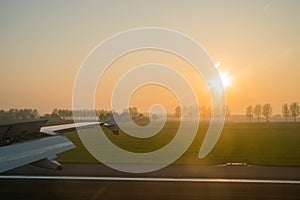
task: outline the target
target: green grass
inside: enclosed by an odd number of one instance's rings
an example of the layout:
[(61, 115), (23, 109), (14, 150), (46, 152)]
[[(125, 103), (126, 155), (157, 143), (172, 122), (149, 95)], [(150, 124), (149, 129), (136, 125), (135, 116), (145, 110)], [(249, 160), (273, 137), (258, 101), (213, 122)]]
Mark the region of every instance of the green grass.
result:
[[(196, 137), (190, 147), (174, 164), (217, 164), (231, 162), (245, 162), (249, 164), (285, 166), (300, 166), (300, 123), (228, 123), (225, 126), (218, 142), (210, 154), (203, 159), (198, 159), (198, 153), (208, 126), (207, 124), (201, 124)], [(152, 137), (147, 139), (135, 138), (129, 136), (122, 132), (117, 136), (111, 134), (108, 130), (104, 128), (107, 137), (114, 143), (125, 150), (138, 153), (149, 152), (156, 150), (164, 146), (171, 141), (176, 133), (179, 124), (175, 121), (168, 121), (163, 129), (159, 133)], [(86, 150), (82, 144), (76, 132), (65, 134), (78, 148), (60, 154), (58, 161), (65, 162), (96, 163), (97, 162)], [(88, 129), (87, 132), (95, 130)]]
[(178, 160), (178, 164), (188, 163), (193, 164), (211, 164), (233, 162), (245, 162), (249, 164), (266, 165), (289, 166), (300, 166), (300, 124), (288, 123), (290, 124), (280, 123), (234, 123), (225, 125), (221, 136), (215, 147), (209, 155), (202, 160), (194, 158), (196, 157), (201, 143), (201, 134), (194, 142), (189, 150)]
[(98, 163), (98, 162), (86, 149), (82, 143), (77, 133), (78, 132), (70, 132), (63, 134), (67, 137), (76, 145), (76, 148), (73, 149), (60, 154), (59, 155), (57, 159), (60, 162), (79, 163)]

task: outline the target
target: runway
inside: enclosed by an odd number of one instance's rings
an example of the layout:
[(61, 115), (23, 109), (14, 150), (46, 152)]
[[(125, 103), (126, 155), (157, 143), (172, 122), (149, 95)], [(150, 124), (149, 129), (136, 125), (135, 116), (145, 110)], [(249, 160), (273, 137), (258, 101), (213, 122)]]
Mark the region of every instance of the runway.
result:
[(1, 190), (0, 188), (1, 199), (54, 199), (58, 200), (67, 199), (77, 200), (108, 199), (178, 199), (265, 199), (299, 199), (300, 195), (300, 189), (299, 185), (288, 184), (231, 183), (215, 183), (191, 182), (172, 182), (150, 181), (111, 181), (79, 180), (0, 180)]
[(100, 164), (65, 164), (65, 169), (62, 171), (51, 171), (31, 166), (27, 166), (13, 170), (1, 175), (0, 180), (0, 187), (1, 199), (110, 199), (300, 199), (300, 168), (296, 167), (276, 167), (254, 166), (227, 166), (223, 165), (215, 166), (170, 166), (156, 172), (141, 174), (130, 174), (116, 171)]
[(50, 176), (48, 175), (57, 176), (70, 176), (109, 177), (148, 177), (181, 178), (212, 178), (235, 179), (261, 179), (296, 180), (300, 180), (300, 167), (285, 167), (263, 166), (250, 165), (244, 166), (209, 165), (171, 165), (160, 170), (149, 173), (138, 174), (121, 172), (110, 168), (102, 164), (91, 164), (69, 163), (63, 163), (64, 169), (61, 171), (45, 169), (29, 165), (14, 169), (0, 175), (17, 175)]
[(143, 177), (97, 177), (75, 176), (36, 176), (32, 175), (28, 176), (24, 175), (2, 175), (1, 177), (0, 175), (0, 180), (59, 180), (74, 180), (79, 181), (77, 180), (90, 181), (132, 181), (139, 182), (137, 181), (143, 182), (147, 181), (148, 182), (187, 182), (210, 183), (245, 183), (268, 184), (292, 184), (296, 185), (299, 184), (300, 186), (300, 179), (299, 181), (295, 180), (280, 180), (252, 179), (230, 179), (218, 178), (220, 179), (214, 178), (175, 178)]

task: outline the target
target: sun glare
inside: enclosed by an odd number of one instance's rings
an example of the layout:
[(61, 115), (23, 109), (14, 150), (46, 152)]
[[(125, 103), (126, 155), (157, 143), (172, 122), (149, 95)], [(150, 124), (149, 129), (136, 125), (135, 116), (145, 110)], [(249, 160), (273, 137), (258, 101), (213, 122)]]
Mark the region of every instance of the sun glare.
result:
[(224, 72), (220, 74), (221, 78), (224, 88), (225, 88), (231, 85), (231, 78), (228, 74), (228, 72)]
[[(231, 85), (231, 77), (229, 76), (227, 71), (223, 72), (222, 71), (221, 73), (219, 69), (220, 76), (223, 84), (224, 89), (225, 88)], [(215, 66), (218, 70), (221, 64), (220, 60), (219, 62), (218, 60), (215, 64)]]

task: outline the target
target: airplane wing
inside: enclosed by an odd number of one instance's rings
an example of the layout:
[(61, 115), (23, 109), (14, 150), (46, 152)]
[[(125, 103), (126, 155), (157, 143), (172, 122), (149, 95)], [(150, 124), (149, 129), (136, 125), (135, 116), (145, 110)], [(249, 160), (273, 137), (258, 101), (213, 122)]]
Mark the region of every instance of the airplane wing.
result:
[[(65, 137), (61, 136), (45, 137), (45, 133), (41, 131), (42, 127), (48, 120), (41, 120), (39, 121), (34, 121), (15, 123), (14, 124), (0, 125), (0, 173), (5, 171), (19, 167), (24, 165), (31, 164), (42, 167), (52, 169), (62, 169), (62, 165), (55, 161), (56, 155), (70, 149), (75, 148), (75, 145)], [(46, 129), (50, 134), (51, 129), (52, 131), (50, 135), (54, 135), (55, 131), (63, 130), (65, 127), (58, 128), (58, 127), (51, 126)]]
[[(0, 173), (19, 167), (29, 164), (45, 168), (61, 170), (63, 168), (61, 164), (54, 160), (57, 156), (56, 155), (65, 151), (75, 148), (75, 145), (64, 136), (61, 133), (74, 130), (77, 128), (88, 128), (100, 125), (104, 126), (110, 129), (114, 134), (118, 134), (118, 128), (114, 121), (108, 120), (105, 122), (86, 122), (42, 127), (48, 120), (42, 120), (40, 121), (34, 121), (26, 122), (4, 125), (0, 125)], [(49, 137), (44, 137), (40, 134), (45, 134)]]
[(72, 131), (76, 130), (76, 128), (89, 128), (95, 126), (100, 125), (100, 122), (80, 122), (82, 123), (77, 123), (67, 124), (51, 126), (41, 127), (40, 132), (44, 133), (48, 135), (58, 135), (60, 133)]
[(114, 119), (113, 118), (111, 119), (104, 121), (106, 122), (101, 122), (100, 125), (108, 128), (115, 134), (113, 135), (119, 135), (119, 128)]
[(40, 131), (40, 132), (44, 133), (48, 135), (57, 135), (64, 132), (72, 131), (78, 129), (86, 128), (90, 128), (98, 125), (106, 127), (116, 135), (120, 134), (119, 133), (119, 128), (116, 123), (114, 119), (113, 118), (102, 122), (84, 122), (69, 124), (42, 127)]
[(4, 146), (0, 147), (0, 173), (5, 171), (19, 167), (25, 165), (33, 163), (34, 165), (52, 169), (56, 169), (60, 170), (63, 167), (58, 163), (53, 160), (57, 157), (56, 154), (61, 153), (67, 150), (71, 149), (76, 146), (64, 136), (54, 136), (52, 137), (47, 137), (31, 141)]
[(39, 130), (40, 132), (40, 128), (46, 124), (47, 120), (41, 120), (37, 121), (33, 121), (16, 123), (12, 124), (0, 125), (0, 146), (12, 144), (16, 142), (28, 140), (39, 137), (41, 136)]

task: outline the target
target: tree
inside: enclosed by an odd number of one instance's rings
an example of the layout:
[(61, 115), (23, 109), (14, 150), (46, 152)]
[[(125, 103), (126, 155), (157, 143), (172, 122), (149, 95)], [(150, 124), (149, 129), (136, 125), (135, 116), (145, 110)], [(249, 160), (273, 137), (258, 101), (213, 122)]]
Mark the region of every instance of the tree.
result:
[(6, 112), (4, 110), (0, 110), (0, 121), (4, 121), (4, 120), (6, 116)]
[(137, 117), (139, 113), (138, 114), (138, 110), (137, 107), (129, 107), (129, 113), (132, 118)]
[(224, 107), (225, 111), (226, 120), (228, 120), (228, 119), (231, 114), (231, 112), (229, 106), (228, 105)]
[(36, 109), (25, 109), (27, 113), (27, 118), (30, 119), (37, 119), (39, 116), (38, 110)]
[(58, 115), (59, 115), (61, 119), (65, 119), (65, 114), (64, 110), (60, 109), (58, 111)]
[(211, 107), (209, 106), (201, 106), (200, 109), (200, 119), (203, 119), (203, 121), (206, 121), (206, 117), (207, 118), (209, 119), (211, 116)]
[(289, 107), (287, 103), (285, 103), (284, 105), (283, 103), (282, 110), (282, 114), (284, 118), (285, 116), (285, 118), (286, 123), (289, 116), (290, 116), (290, 112)]
[(294, 122), (296, 122), (297, 115), (298, 117), (300, 112), (299, 105), (297, 102), (295, 102), (291, 104), (290, 107), (291, 116), (294, 118)]
[(266, 118), (266, 122), (269, 122), (269, 118), (272, 114), (272, 106), (269, 104), (264, 104), (262, 108), (262, 113), (265, 118)]
[(250, 105), (246, 108), (246, 115), (249, 119), (250, 123), (252, 121), (253, 115), (253, 107), (254, 106)]
[(59, 119), (58, 118), (60, 119), (60, 116), (58, 114), (58, 109), (56, 108), (52, 111), (51, 116), (51, 118)]
[(261, 116), (261, 109), (262, 111), (261, 106), (262, 105), (258, 104), (256, 105), (255, 106), (253, 110), (253, 113), (257, 118), (258, 123)]
[(181, 114), (184, 115), (182, 116), (188, 119), (195, 119), (195, 118), (198, 113), (197, 107), (195, 106), (184, 106)]
[(7, 118), (10, 120), (14, 119), (12, 120), (18, 119), (18, 115), (17, 117), (18, 113), (17, 115), (18, 111), (19, 110), (12, 108), (14, 109), (9, 109), (7, 113)]
[(173, 115), (177, 118), (180, 118), (181, 116), (181, 110), (180, 106), (177, 106), (175, 109), (175, 114)]

